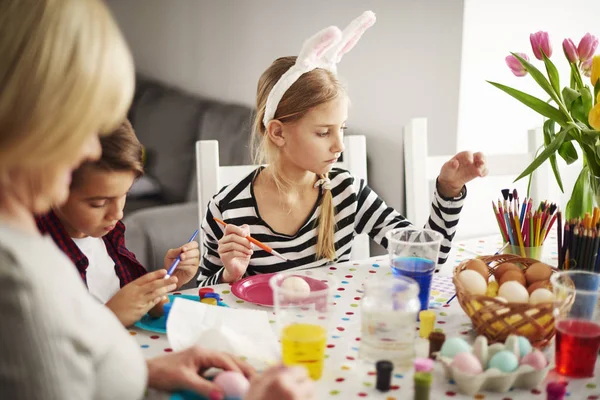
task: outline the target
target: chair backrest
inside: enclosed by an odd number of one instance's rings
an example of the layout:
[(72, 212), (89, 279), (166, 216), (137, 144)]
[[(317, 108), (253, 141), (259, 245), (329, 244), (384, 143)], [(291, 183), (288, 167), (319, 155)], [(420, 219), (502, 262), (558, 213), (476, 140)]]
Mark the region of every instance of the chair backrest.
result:
[[(486, 155), (486, 159), (489, 173), (487, 178), (475, 180), (468, 184), (469, 189), (455, 238), (461, 239), (499, 232), (490, 202), (499, 197), (501, 188), (517, 188), (521, 200), (527, 195), (528, 178), (516, 182), (512, 182), (532, 161), (538, 148), (543, 145), (543, 134), (541, 129), (529, 130), (527, 150), (523, 153), (501, 154)], [(417, 226), (424, 225), (429, 215), (433, 189), (441, 168), (453, 155), (435, 156), (428, 156), (427, 121), (423, 118), (411, 119), (404, 129), (405, 183), (406, 205), (406, 217)], [(551, 200), (549, 186), (554, 176), (545, 163), (534, 172), (530, 193), (534, 201)]]
[[(219, 161), (219, 152), (218, 141), (214, 140), (196, 141), (196, 161), (198, 185), (198, 206), (199, 226), (201, 227), (206, 208), (213, 196), (223, 187), (242, 178), (253, 171), (257, 167), (253, 165), (233, 166), (220, 166)], [(355, 178), (367, 180), (366, 137), (361, 135), (349, 135), (344, 137), (345, 149), (342, 156), (342, 160), (334, 165), (350, 171)], [(368, 234), (357, 235), (354, 241), (352, 252), (352, 259), (366, 259), (370, 255)], [(202, 236), (199, 240), (202, 255)]]

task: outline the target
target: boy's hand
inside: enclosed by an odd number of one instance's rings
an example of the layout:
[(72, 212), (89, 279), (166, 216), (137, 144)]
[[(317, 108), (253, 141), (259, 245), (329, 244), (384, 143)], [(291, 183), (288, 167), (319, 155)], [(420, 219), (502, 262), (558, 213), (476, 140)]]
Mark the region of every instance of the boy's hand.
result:
[(249, 228), (247, 224), (240, 227), (230, 224), (225, 227), (224, 236), (218, 241), (218, 252), (224, 266), (223, 277), (223, 282), (228, 283), (234, 282), (240, 279), (246, 271), (253, 251), (251, 246), (251, 242), (246, 238), (249, 234)]
[(195, 277), (199, 266), (200, 256), (198, 243), (196, 241), (192, 241), (178, 248), (168, 250), (164, 260), (164, 266), (167, 271), (178, 256), (180, 256), (180, 261), (173, 274), (178, 278), (178, 288), (188, 283), (191, 279)]
[(442, 166), (440, 174), (438, 178), (439, 190), (441, 196), (447, 198), (453, 198), (459, 196), (465, 184), (477, 177), (483, 177), (487, 175), (488, 171), (486, 165), (484, 154), (478, 152), (474, 154), (468, 151), (464, 151), (457, 154)]
[(125, 327), (129, 326), (136, 322), (164, 297), (169, 292), (176, 289), (177, 285), (177, 277), (163, 278), (166, 274), (166, 270), (158, 270), (147, 274), (129, 283), (119, 290), (106, 304), (106, 305), (118, 318)]

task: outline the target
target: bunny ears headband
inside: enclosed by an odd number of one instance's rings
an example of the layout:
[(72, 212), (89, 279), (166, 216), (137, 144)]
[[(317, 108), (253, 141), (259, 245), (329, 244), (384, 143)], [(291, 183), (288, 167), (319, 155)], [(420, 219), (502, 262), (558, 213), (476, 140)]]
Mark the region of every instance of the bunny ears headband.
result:
[(365, 31), (375, 23), (376, 19), (375, 14), (371, 11), (367, 11), (349, 24), (343, 32), (337, 26), (331, 26), (322, 30), (305, 41), (294, 65), (281, 76), (270, 92), (267, 99), (263, 121), (265, 127), (274, 117), (279, 103), (286, 92), (303, 74), (318, 68), (326, 69), (336, 74), (338, 65), (343, 55), (352, 49)]

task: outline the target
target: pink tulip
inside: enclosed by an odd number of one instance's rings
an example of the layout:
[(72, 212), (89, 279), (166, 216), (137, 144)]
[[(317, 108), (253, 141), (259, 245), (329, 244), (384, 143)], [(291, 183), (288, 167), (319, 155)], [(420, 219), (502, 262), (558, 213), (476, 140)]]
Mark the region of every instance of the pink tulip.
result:
[(591, 77), (591, 73), (593, 61), (593, 58), (590, 58), (590, 59), (582, 63), (581, 67), (583, 74), (587, 77)]
[[(514, 55), (510, 55), (505, 58), (506, 65), (507, 64), (513, 74), (518, 77), (522, 77), (526, 75), (527, 71), (518, 59)], [(516, 53), (521, 57), (527, 61), (530, 61), (527, 55), (523, 53)]]
[(574, 63), (577, 64), (578, 60), (578, 55), (577, 48), (574, 43), (570, 38), (568, 38), (563, 40), (563, 50), (567, 59), (568, 59), (570, 63)]
[(598, 46), (598, 38), (593, 35), (586, 33), (579, 43), (577, 50), (581, 63), (591, 59), (593, 57)]
[(530, 34), (530, 40), (535, 57), (539, 60), (543, 60), (542, 51), (546, 56), (546, 57), (550, 58), (552, 54), (552, 48), (550, 42), (548, 32), (539, 31), (538, 32)]

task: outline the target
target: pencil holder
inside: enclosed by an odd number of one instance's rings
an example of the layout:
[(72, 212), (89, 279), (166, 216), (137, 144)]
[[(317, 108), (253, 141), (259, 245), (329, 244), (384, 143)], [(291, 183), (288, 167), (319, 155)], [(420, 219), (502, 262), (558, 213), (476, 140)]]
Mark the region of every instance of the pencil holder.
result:
[[(544, 246), (530, 247), (524, 247), (525, 257), (537, 260), (541, 260)], [(523, 256), (521, 252), (520, 246), (509, 245), (503, 250), (502, 254), (509, 254), (516, 255), (521, 257)]]

